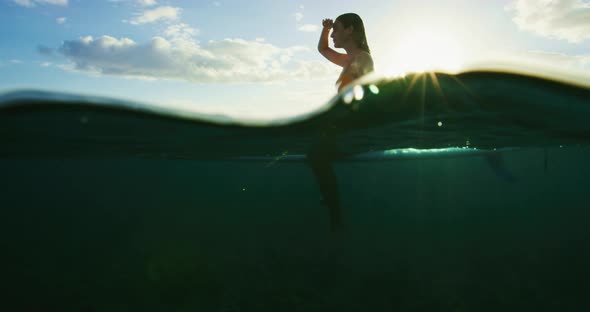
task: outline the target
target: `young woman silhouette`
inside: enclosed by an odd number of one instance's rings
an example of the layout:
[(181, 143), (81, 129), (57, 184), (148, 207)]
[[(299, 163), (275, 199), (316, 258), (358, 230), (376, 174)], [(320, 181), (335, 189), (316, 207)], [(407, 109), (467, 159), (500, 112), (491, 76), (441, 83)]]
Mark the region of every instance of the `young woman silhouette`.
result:
[[(342, 67), (342, 71), (336, 83), (338, 93), (353, 81), (374, 70), (373, 62), (367, 42), (363, 21), (357, 14), (349, 13), (339, 16), (336, 20), (326, 19), (322, 21), (323, 27), (318, 45), (319, 52), (327, 59), (337, 65)], [(330, 225), (332, 231), (338, 230), (342, 224), (342, 218), (336, 177), (331, 164), (337, 153), (335, 145), (335, 130), (329, 124), (320, 135), (308, 154), (308, 160), (319, 186), (323, 198), (322, 202), (328, 207), (330, 214)], [(332, 29), (331, 37), (335, 48), (342, 48), (347, 53), (340, 53), (329, 47), (328, 36)]]
[[(339, 16), (334, 22), (330, 19), (325, 19), (322, 21), (323, 27), (318, 46), (319, 52), (327, 59), (333, 63), (342, 67), (343, 69), (340, 76), (337, 81), (337, 87), (339, 92), (347, 85), (354, 80), (374, 70), (373, 63), (366, 37), (364, 25), (362, 20), (356, 13), (348, 13)], [(330, 48), (328, 42), (328, 35), (331, 29), (333, 29), (331, 36), (335, 48), (343, 48), (347, 53), (340, 53)]]

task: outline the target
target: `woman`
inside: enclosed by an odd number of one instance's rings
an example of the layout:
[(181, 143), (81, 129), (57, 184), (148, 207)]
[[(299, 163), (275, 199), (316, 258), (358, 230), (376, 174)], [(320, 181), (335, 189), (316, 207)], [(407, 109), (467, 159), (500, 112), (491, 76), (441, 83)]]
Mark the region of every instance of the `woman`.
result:
[[(374, 70), (373, 62), (367, 42), (364, 25), (361, 19), (357, 14), (351, 13), (347, 13), (338, 17), (334, 23), (331, 19), (325, 19), (322, 21), (323, 27), (318, 46), (319, 52), (326, 58), (333, 63), (342, 67), (343, 69), (340, 76), (337, 81), (337, 87), (339, 92), (347, 85), (354, 80)], [(332, 28), (333, 30), (331, 36), (335, 48), (342, 48), (346, 51), (345, 55), (330, 48), (328, 44), (328, 34)]]
[[(337, 88), (339, 92), (353, 81), (368, 73), (373, 71), (373, 62), (367, 42), (364, 25), (360, 17), (352, 12), (340, 16), (334, 21), (327, 19), (322, 20), (323, 27), (318, 46), (319, 52), (331, 62), (342, 67), (342, 71), (336, 83)], [(336, 177), (331, 164), (337, 153), (335, 146), (335, 136), (337, 129), (332, 125), (326, 125), (325, 129), (312, 147), (308, 155), (309, 162), (320, 188), (323, 198), (322, 202), (329, 208), (331, 230), (336, 231), (341, 227), (342, 221)], [(331, 29), (333, 29), (331, 36), (335, 48), (343, 48), (346, 52), (345, 54), (337, 52), (329, 47), (328, 38)]]

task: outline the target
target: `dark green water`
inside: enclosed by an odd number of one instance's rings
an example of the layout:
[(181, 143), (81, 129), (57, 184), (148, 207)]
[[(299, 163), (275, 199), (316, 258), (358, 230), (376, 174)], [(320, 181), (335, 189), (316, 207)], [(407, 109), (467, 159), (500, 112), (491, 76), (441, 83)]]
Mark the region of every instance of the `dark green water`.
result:
[[(446, 106), (434, 100), (439, 93), (426, 85), (423, 99), (414, 99), (400, 81), (377, 82), (380, 92), (348, 106), (342, 102), (316, 117), (287, 125), (262, 128), (214, 125), (128, 110), (109, 109), (82, 101), (48, 101), (21, 94), (18, 101), (5, 97), (0, 108), (0, 193), (1, 197), (0, 222), (3, 311), (28, 311), (585, 311), (590, 305), (586, 298), (590, 287), (590, 239), (588, 202), (590, 101), (588, 89), (530, 77), (488, 74), (460, 77), (470, 87), (470, 95), (442, 83)], [(433, 148), (470, 145), (482, 148), (522, 147), (502, 154), (506, 168), (517, 180), (509, 182), (494, 172), (483, 157), (438, 157), (410, 160), (335, 162), (346, 229), (338, 234), (329, 232), (327, 209), (320, 205), (318, 189), (306, 162), (230, 161), (226, 157), (304, 153), (324, 124), (336, 125), (340, 149), (347, 154), (379, 149), (412, 147)], [(404, 100), (395, 97), (397, 88), (403, 89)]]

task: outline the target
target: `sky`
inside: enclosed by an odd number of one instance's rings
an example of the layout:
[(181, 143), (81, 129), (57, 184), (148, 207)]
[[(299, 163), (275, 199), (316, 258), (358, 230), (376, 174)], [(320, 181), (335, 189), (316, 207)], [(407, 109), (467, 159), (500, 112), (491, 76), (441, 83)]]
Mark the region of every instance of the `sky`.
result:
[(434, 69), (457, 71), (469, 64), (509, 59), (538, 62), (565, 70), (590, 72), (590, 0), (367, 0), (361, 1), (339, 0), (308, 1), (262, 0), (239, 1), (137, 0), (0, 0), (0, 93), (17, 90), (34, 89), (111, 97), (200, 112), (250, 117), (286, 116), (314, 110), (337, 94), (335, 85), (340, 69), (323, 58), (316, 50), (323, 17), (335, 19), (341, 13), (354, 12), (362, 17), (377, 71), (385, 76)]

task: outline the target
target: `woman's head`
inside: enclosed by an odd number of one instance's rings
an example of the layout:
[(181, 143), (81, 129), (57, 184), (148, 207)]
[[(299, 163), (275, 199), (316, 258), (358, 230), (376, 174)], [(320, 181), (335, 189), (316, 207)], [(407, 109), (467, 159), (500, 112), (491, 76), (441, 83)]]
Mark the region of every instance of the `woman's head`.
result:
[[(342, 26), (346, 30), (350, 31), (351, 38), (358, 48), (370, 54), (370, 50), (367, 41), (365, 31), (364, 24), (360, 16), (354, 13), (347, 13), (343, 14), (336, 18), (334, 24), (341, 23), (337, 26)], [(336, 24), (334, 27), (336, 28)]]

